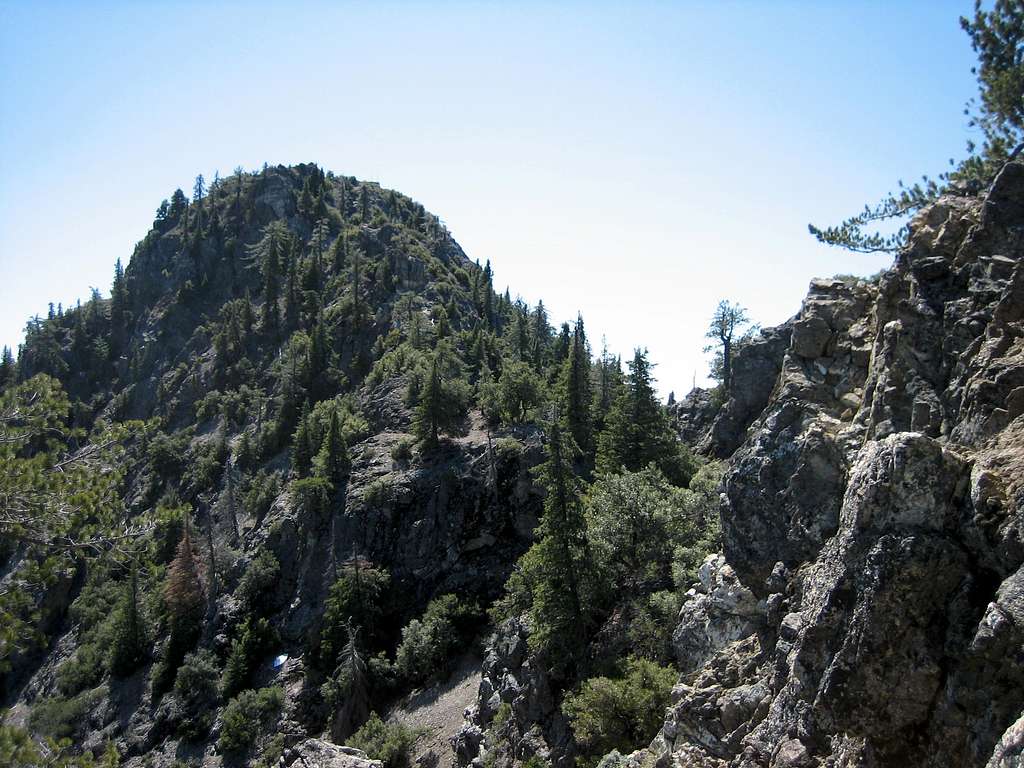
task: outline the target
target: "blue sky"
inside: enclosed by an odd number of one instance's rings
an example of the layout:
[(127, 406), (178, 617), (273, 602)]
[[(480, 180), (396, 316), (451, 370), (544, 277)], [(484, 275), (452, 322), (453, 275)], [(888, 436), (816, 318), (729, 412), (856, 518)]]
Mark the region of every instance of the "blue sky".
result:
[(833, 223), (895, 187), (896, 180), (944, 170), (969, 137), (962, 105), (975, 91), (970, 46), (957, 21), (972, 2), (926, 2), (484, 3), (96, 3), (0, 2), (0, 343), (18, 344), (25, 321), (52, 301), (70, 304), (96, 286), (107, 293), (115, 259), (127, 260), (161, 201), (177, 187), (189, 190), (195, 174), (306, 161), (401, 190), (441, 216), (471, 258), (491, 259), (497, 283), (533, 303), (541, 297), (560, 321), (582, 311), (596, 348), (602, 335), (625, 357), (636, 344), (649, 347), (662, 392), (684, 392), (707, 371), (703, 332), (719, 298), (739, 301), (763, 326), (781, 322), (797, 311), (810, 278), (844, 272), (871, 274), (890, 260), (827, 249), (809, 238), (805, 225)]

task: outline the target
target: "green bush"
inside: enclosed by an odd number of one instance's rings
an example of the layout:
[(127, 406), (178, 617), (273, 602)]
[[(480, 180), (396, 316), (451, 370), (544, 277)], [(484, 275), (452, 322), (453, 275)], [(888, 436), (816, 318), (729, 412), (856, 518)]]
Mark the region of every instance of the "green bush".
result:
[(391, 456), (394, 461), (408, 461), (412, 459), (415, 440), (410, 437), (403, 437), (391, 448)]
[(350, 619), (355, 627), (360, 628), (365, 642), (372, 648), (383, 611), (383, 596), (390, 583), (390, 575), (361, 557), (347, 561), (342, 567), (339, 576), (331, 587), (325, 605), (321, 635), (320, 657), (323, 667), (329, 671), (333, 671), (340, 652), (348, 640), (346, 622)]
[(242, 499), (245, 509), (256, 521), (260, 521), (269, 511), (272, 504), (280, 492), (280, 480), (277, 472), (268, 473), (264, 470), (260, 470), (257, 474), (246, 482), (242, 494)]
[(213, 722), (214, 706), (218, 698), (217, 682), (220, 676), (215, 656), (209, 651), (204, 649), (186, 655), (176, 674), (174, 685), (175, 695), (183, 705), (184, 715), (178, 726), (178, 734), (187, 740), (197, 740), (206, 734)]
[(264, 617), (254, 620), (247, 618), (239, 628), (237, 636), (232, 643), (231, 651), (227, 661), (222, 679), (222, 692), (225, 697), (229, 697), (248, 686), (252, 674), (262, 657), (266, 655), (277, 641), (277, 634)]
[(503, 462), (518, 461), (522, 456), (525, 450), (524, 444), (515, 438), (505, 437), (495, 441), (494, 446), (494, 451), (499, 461)]
[(279, 561), (271, 551), (262, 548), (248, 565), (234, 593), (243, 615), (258, 616), (268, 615), (275, 606), (274, 597), (281, 574)]
[(373, 712), (365, 724), (347, 740), (347, 745), (364, 751), (370, 758), (383, 761), (385, 768), (408, 768), (416, 741), (422, 734), (423, 730), (410, 728), (400, 723), (385, 722)]
[(643, 659), (632, 657), (626, 661), (626, 675), (619, 679), (597, 677), (586, 680), (577, 693), (569, 694), (564, 701), (563, 710), (570, 719), (576, 742), (581, 752), (583, 765), (594, 766), (599, 757), (615, 749), (624, 753), (633, 751), (648, 743), (661, 727), (672, 687), (678, 676), (674, 670)]
[(395, 666), (399, 675), (408, 682), (414, 684), (420, 683), (443, 671), (452, 653), (460, 645), (460, 634), (464, 634), (465, 626), (478, 612), (475, 607), (462, 604), (455, 595), (445, 594), (431, 601), (421, 619), (412, 619), (402, 631), (402, 638), (396, 652)]
[(170, 435), (160, 432), (156, 433), (149, 442), (147, 448), (147, 455), (154, 470), (160, 477), (166, 480), (178, 475), (182, 470), (190, 441), (190, 437), (187, 432), (183, 431)]
[(107, 693), (105, 686), (84, 692), (70, 698), (59, 696), (42, 699), (35, 703), (30, 710), (28, 723), (32, 731), (40, 735), (61, 739), (72, 737), (98, 703)]
[(221, 729), (217, 745), (220, 752), (241, 752), (248, 749), (263, 730), (269, 719), (279, 711), (284, 701), (283, 692), (280, 687), (275, 686), (256, 690), (246, 690), (230, 701), (223, 710)]
[(88, 688), (94, 687), (101, 681), (104, 670), (104, 655), (98, 643), (85, 643), (79, 647), (71, 657), (61, 664), (57, 671), (57, 682), (60, 692), (66, 696), (72, 696)]
[(682, 602), (679, 593), (671, 590), (663, 590), (636, 599), (630, 606), (631, 619), (628, 623), (626, 633), (634, 653), (645, 658), (659, 662), (669, 662), (672, 657), (671, 637)]

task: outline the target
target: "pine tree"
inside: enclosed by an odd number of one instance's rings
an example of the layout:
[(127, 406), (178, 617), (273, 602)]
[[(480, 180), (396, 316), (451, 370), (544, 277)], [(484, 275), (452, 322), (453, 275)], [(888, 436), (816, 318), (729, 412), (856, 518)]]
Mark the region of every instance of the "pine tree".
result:
[(563, 367), (561, 386), (563, 403), (562, 413), (567, 431), (585, 457), (589, 457), (592, 450), (593, 421), (591, 411), (592, 400), (590, 351), (587, 344), (582, 316), (578, 315), (572, 339), (569, 355)]
[(284, 223), (275, 221), (265, 227), (261, 239), (248, 249), (250, 257), (259, 267), (263, 282), (263, 294), (264, 302), (262, 320), (264, 327), (268, 329), (276, 329), (280, 323), (280, 312), (278, 304), (280, 297), (280, 282), (282, 270), (282, 262), (285, 256), (289, 235)]
[(330, 261), (335, 275), (339, 275), (343, 273), (346, 268), (348, 260), (347, 238), (343, 230), (335, 240), (331, 248), (330, 257)]
[(484, 270), (482, 287), (483, 293), (483, 317), (487, 328), (493, 330), (495, 326), (494, 310), (493, 305), (494, 294), (492, 281), (493, 275), (489, 260), (487, 260)]
[(175, 223), (181, 221), (182, 216), (187, 213), (188, 203), (183, 191), (179, 188), (173, 193), (167, 214), (167, 218)]
[(334, 682), (338, 694), (331, 697), (338, 708), (332, 722), (332, 737), (337, 741), (343, 741), (369, 716), (369, 681), (367, 665), (359, 644), (360, 628), (353, 625), (349, 618), (346, 625), (348, 639), (341, 652), (339, 665), (334, 674)]
[(129, 675), (139, 666), (147, 654), (148, 646), (146, 635), (139, 612), (138, 603), (138, 586), (136, 573), (134, 568), (131, 573), (129, 583), (115, 612), (112, 621), (111, 644), (109, 662), (109, 668), (112, 674), (122, 677)]
[(570, 350), (572, 338), (572, 330), (568, 323), (563, 323), (555, 343), (554, 354), (554, 361), (556, 365), (555, 371), (560, 370), (562, 365), (567, 358)]
[(318, 311), (316, 315), (316, 321), (310, 334), (310, 342), (307, 360), (307, 367), (309, 379), (308, 385), (311, 396), (315, 402), (329, 395), (330, 383), (331, 351), (328, 339), (326, 326), (322, 312)]
[(673, 433), (666, 414), (656, 396), (651, 368), (646, 351), (638, 348), (630, 364), (625, 386), (613, 405), (607, 418), (604, 432), (600, 435), (597, 457), (597, 469), (603, 473), (615, 473), (624, 469), (637, 472), (654, 463), (675, 485), (686, 485), (695, 470), (693, 460)]
[(581, 483), (573, 471), (573, 447), (556, 419), (549, 429), (546, 462), (539, 467), (538, 480), (546, 490), (543, 516), (537, 532), (538, 540), (524, 559), (527, 581), (532, 584), (531, 607), (532, 630), (529, 640), (531, 647), (547, 652), (555, 670), (572, 670), (588, 636), (592, 623), (589, 610), (591, 582), (589, 549), (586, 538), (586, 525), (583, 512)]
[(726, 394), (731, 392), (733, 350), (736, 343), (750, 338), (757, 329), (757, 325), (741, 330), (750, 323), (745, 310), (741, 305), (722, 300), (718, 305), (705, 336), (713, 340), (713, 344), (705, 347), (704, 352), (716, 352), (712, 367), (712, 377), (720, 381)]
[(292, 329), (298, 326), (300, 315), (300, 306), (297, 265), (293, 259), (289, 264), (284, 293), (284, 322), (286, 328)]
[(5, 345), (0, 356), (0, 393), (14, 382), (16, 377), (16, 365), (11, 348)]
[(308, 400), (303, 405), (302, 412), (295, 432), (293, 436), (292, 461), (292, 467), (296, 475), (300, 478), (307, 477), (310, 472), (315, 451), (314, 444), (313, 424), (311, 419)]
[(362, 277), (361, 268), (360, 251), (356, 248), (352, 255), (351, 283), (350, 287), (351, 295), (353, 324), (357, 328), (361, 327), (363, 318), (363, 309), (361, 299), (361, 283)]
[(337, 411), (332, 410), (328, 429), (317, 458), (318, 470), (326, 479), (335, 484), (341, 483), (348, 474), (350, 464), (347, 447), (341, 433)]
[(185, 654), (193, 648), (199, 637), (203, 619), (205, 597), (200, 575), (200, 571), (191, 540), (190, 528), (186, 517), (186, 524), (174, 558), (168, 568), (164, 589), (164, 601), (167, 609), (170, 634), (156, 688), (161, 691), (167, 690)]
[(440, 433), (455, 430), (465, 414), (468, 389), (463, 382), (453, 378), (444, 379), (440, 371), (439, 360), (444, 353), (443, 347), (432, 357), (430, 369), (420, 393), (413, 424), (414, 433), (427, 449), (437, 446)]
[(604, 430), (607, 415), (623, 387), (623, 378), (619, 360), (608, 351), (607, 342), (603, 337), (601, 355), (597, 365), (596, 376), (596, 385), (594, 393), (594, 405), (592, 409), (594, 420), (594, 433), (599, 434)]
[(193, 189), (193, 205), (196, 211), (196, 219), (195, 233), (198, 237), (201, 233), (203, 228), (203, 200), (206, 189), (204, 177), (200, 174), (196, 177)]
[(536, 309), (532, 316), (532, 321), (530, 332), (531, 361), (538, 374), (543, 368), (546, 349), (550, 341), (550, 330), (546, 310), (542, 301), (538, 301)]

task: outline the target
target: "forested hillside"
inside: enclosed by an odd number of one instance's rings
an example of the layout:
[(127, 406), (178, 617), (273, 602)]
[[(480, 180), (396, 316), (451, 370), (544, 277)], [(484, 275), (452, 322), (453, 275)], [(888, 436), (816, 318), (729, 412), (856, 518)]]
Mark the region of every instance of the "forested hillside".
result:
[[(196, 182), (191, 201), (179, 190), (159, 207), (153, 226), (123, 269), (118, 260), (110, 294), (32, 321), (17, 361), (4, 356), (5, 490), (20, 499), (7, 543), (3, 693), (10, 710), (4, 738), (54, 739), (43, 751), (60, 760), (91, 755), (158, 764), (215, 756), (229, 764), (269, 763), (308, 735), (364, 743), (377, 728), (393, 741), (411, 738), (400, 723), (382, 726), (375, 717), (406, 691), (443, 677), (456, 655), (485, 639), (489, 623), (526, 615), (534, 629), (529, 646), (544, 657), (559, 691), (607, 674), (629, 687), (659, 680), (626, 737), (634, 747), (653, 736), (672, 681), (667, 624), (704, 553), (716, 546), (715, 467), (703, 465), (677, 438), (653, 388), (652, 364), (639, 349), (625, 368), (604, 350), (595, 360), (582, 317), (553, 328), (545, 309), (494, 291), (491, 267), (470, 261), (435, 216), (396, 192), (306, 165)], [(70, 468), (90, 482), (69, 487)]]
[(853, 768), (954, 766), (1019, 768), (1024, 752), (1024, 161), (1024, 2), (1000, 0), (960, 21), (978, 55), (979, 97), (966, 112), (980, 139), (946, 174), (907, 186), (835, 226), (809, 229), (821, 242), (859, 252), (890, 252), (894, 264), (868, 279), (846, 274), (813, 280), (796, 316), (773, 328), (752, 326), (740, 305), (721, 301), (707, 331), (717, 387), (658, 402), (652, 362), (641, 345), (626, 362), (594, 346), (582, 316), (552, 322), (545, 308), (495, 290), (492, 266), (468, 259), (437, 217), (404, 195), (311, 165), (265, 167), (174, 192), (124, 266), (117, 260), (110, 292), (31, 320), (17, 357), (5, 348), (0, 368), (0, 768), (111, 768)]

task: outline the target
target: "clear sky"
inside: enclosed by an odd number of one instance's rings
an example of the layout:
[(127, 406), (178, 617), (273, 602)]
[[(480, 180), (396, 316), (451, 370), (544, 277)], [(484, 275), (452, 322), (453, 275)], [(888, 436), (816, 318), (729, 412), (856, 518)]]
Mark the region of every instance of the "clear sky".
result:
[(496, 285), (535, 303), (541, 297), (559, 322), (582, 311), (597, 352), (602, 334), (625, 357), (636, 344), (649, 347), (662, 392), (683, 393), (707, 371), (703, 332), (719, 298), (737, 300), (764, 326), (794, 315), (812, 277), (847, 272), (870, 275), (890, 260), (826, 249), (806, 234), (806, 223), (832, 224), (893, 188), (897, 180), (943, 171), (969, 138), (962, 105), (975, 92), (970, 45), (957, 22), (971, 1), (841, 2), (469, 3), (50, 2), (27, 0), (0, 5), (0, 343), (19, 344), (25, 320), (55, 302), (72, 303), (95, 285), (107, 294), (116, 258), (126, 260), (151, 224), (156, 207), (178, 187), (189, 191), (195, 174), (306, 161), (401, 190), (441, 217), (470, 257), (493, 262)]

